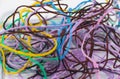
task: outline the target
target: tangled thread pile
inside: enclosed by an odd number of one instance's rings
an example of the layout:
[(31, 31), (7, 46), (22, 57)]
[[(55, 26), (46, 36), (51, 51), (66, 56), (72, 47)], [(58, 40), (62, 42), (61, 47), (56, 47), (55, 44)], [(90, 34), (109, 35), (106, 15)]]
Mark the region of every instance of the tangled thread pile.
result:
[[(13, 74), (32, 73), (34, 74), (26, 79), (93, 79), (93, 77), (96, 79), (102, 79), (101, 76), (102, 72), (109, 79), (120, 79), (120, 34), (119, 30), (120, 24), (120, 15), (119, 0), (113, 0), (105, 1), (104, 3), (100, 3), (95, 0), (85, 0), (77, 4), (75, 8), (70, 8), (67, 4), (63, 3), (59, 0), (44, 0), (40, 1), (36, 0), (31, 6), (24, 5), (17, 7), (15, 11), (4, 21), (3, 25), (3, 29), (0, 33), (0, 40), (1, 64), (3, 68), (5, 74)], [(21, 79), (24, 79), (24, 76), (21, 76)]]

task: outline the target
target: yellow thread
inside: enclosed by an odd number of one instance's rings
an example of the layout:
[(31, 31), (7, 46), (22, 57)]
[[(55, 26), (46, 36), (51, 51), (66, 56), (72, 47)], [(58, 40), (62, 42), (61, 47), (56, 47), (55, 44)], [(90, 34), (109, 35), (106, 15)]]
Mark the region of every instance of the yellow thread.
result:
[[(34, 12), (29, 8), (25, 8), (19, 11), (20, 15), (21, 22), (22, 21), (25, 25), (25, 20), (23, 19), (23, 15), (25, 12), (29, 12), (27, 13), (32, 12)], [(38, 18), (40, 22), (39, 24), (34, 25), (34, 26), (38, 26), (42, 25), (42, 20), (40, 16), (38, 15), (40, 14), (36, 14), (36, 15)], [(30, 23), (29, 22), (30, 26), (33, 26), (33, 25), (34, 24)], [(27, 19), (27, 16), (26, 17)], [(27, 25), (27, 24), (26, 23), (26, 25)]]
[(109, 2), (109, 0), (106, 0), (106, 2)]
[[(54, 52), (57, 47), (57, 42), (55, 38), (51, 38), (54, 42), (55, 45), (54, 46), (52, 49), (46, 52), (43, 52), (39, 54), (34, 54), (31, 52), (29, 52), (27, 53), (16, 50), (10, 47), (0, 43), (0, 46), (7, 50), (8, 50), (14, 53), (19, 54), (26, 56), (33, 57), (39, 57), (40, 55), (40, 57), (49, 55), (50, 54)], [(45, 32), (40, 32), (43, 34), (49, 37), (53, 37), (51, 35)]]
[[(31, 36), (27, 36), (27, 40), (23, 40), (21, 37), (20, 40), (22, 41), (26, 44), (31, 47)], [(27, 41), (27, 42), (26, 43), (26, 41)]]
[(7, 71), (5, 61), (6, 61), (5, 58), (6, 60), (4, 53), (2, 49), (0, 49), (1, 53), (2, 53), (3, 63), (3, 69), (6, 75), (7, 74), (17, 74), (23, 71), (30, 63), (30, 59), (26, 62), (24, 66), (15, 72), (9, 72)]

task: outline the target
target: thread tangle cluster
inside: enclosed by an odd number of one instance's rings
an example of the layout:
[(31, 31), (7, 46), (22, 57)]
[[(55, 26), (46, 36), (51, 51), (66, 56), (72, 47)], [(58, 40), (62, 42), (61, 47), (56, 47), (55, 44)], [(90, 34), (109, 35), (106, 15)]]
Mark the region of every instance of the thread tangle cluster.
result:
[(1, 55), (0, 59), (0, 63), (2, 67), (5, 74), (18, 74), (21, 79), (25, 78), (20, 74), (29, 73), (34, 73), (26, 79), (93, 79), (95, 76), (95, 79), (101, 79), (101, 74), (104, 73), (108, 77), (107, 79), (120, 79), (119, 74), (120, 76), (120, 34), (119, 30), (120, 24), (120, 15), (119, 0), (105, 0), (102, 4), (96, 0), (85, 0), (81, 2), (78, 2), (74, 8), (69, 7), (67, 3), (62, 3), (62, 0), (44, 0), (40, 1), (36, 0), (32, 5), (22, 5), (16, 8), (16, 10), (3, 22), (2, 27), (3, 28), (0, 32), (0, 51)]

